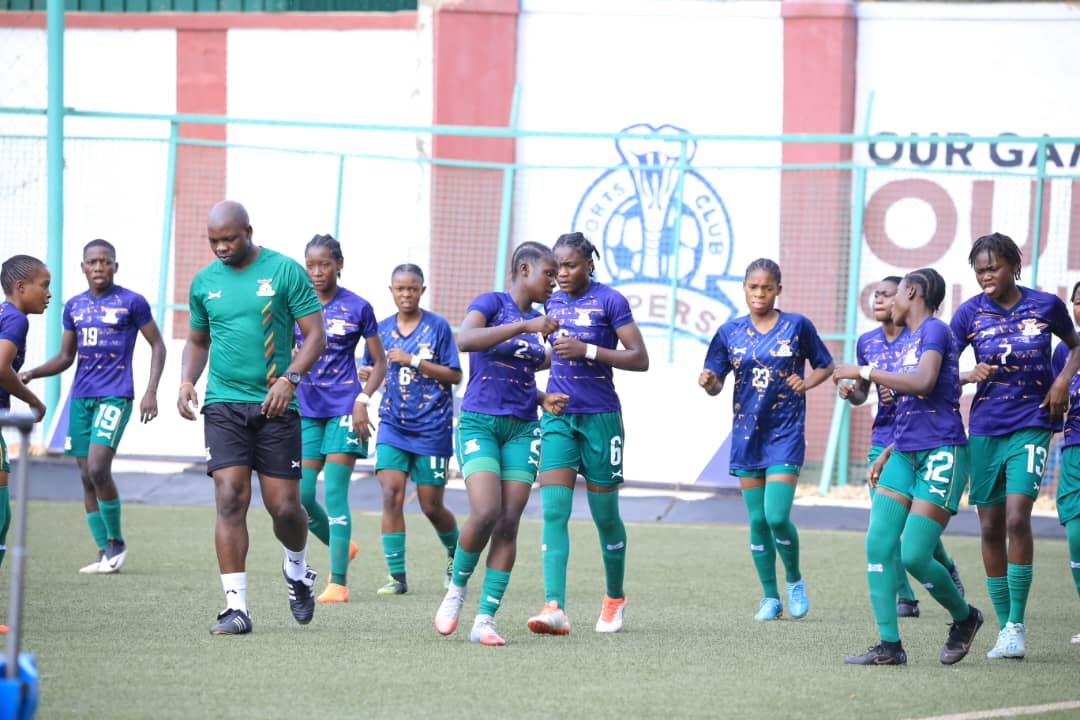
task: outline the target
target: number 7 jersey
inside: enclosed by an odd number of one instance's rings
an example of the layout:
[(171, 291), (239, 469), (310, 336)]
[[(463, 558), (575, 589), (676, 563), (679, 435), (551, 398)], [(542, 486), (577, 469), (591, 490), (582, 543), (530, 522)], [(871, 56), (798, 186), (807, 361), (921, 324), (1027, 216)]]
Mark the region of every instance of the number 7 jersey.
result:
[(731, 371), (735, 377), (730, 468), (755, 470), (783, 464), (803, 465), (805, 453), (805, 396), (788, 387), (787, 380), (793, 373), (803, 378), (807, 360), (815, 370), (832, 364), (832, 357), (809, 319), (799, 314), (781, 312), (775, 324), (768, 332), (761, 333), (753, 325), (748, 315), (728, 321), (717, 332), (709, 346), (704, 365), (722, 379)]
[(1020, 286), (1021, 298), (1007, 311), (982, 293), (967, 300), (955, 312), (950, 325), (961, 351), (968, 343), (973, 347), (976, 362), (992, 365), (996, 370), (987, 380), (978, 384), (970, 411), (969, 430), (972, 435), (999, 436), (1027, 428), (1061, 429), (1051, 424), (1047, 410), (1039, 407), (1054, 380), (1051, 364), (1052, 334), (1063, 338), (1073, 330), (1066, 304), (1057, 296)]

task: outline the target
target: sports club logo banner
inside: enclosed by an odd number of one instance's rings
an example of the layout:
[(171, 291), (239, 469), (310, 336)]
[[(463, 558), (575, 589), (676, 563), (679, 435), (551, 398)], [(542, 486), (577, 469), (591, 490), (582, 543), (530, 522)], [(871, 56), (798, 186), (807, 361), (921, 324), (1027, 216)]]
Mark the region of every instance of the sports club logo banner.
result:
[[(615, 150), (623, 163), (605, 172), (592, 183), (577, 204), (571, 227), (586, 234), (601, 253), (597, 276), (627, 297), (639, 326), (667, 331), (673, 316), (676, 334), (696, 348), (709, 343), (718, 328), (738, 311), (731, 298), (741, 298), (742, 276), (730, 275), (734, 245), (731, 219), (724, 201), (705, 176), (690, 166), (698, 151), (697, 142), (684, 140), (688, 131), (672, 125), (633, 124), (620, 132), (634, 137), (616, 139)], [(681, 458), (689, 466), (678, 469), (677, 475), (695, 477), (698, 484), (733, 486), (728, 470), (730, 428), (718, 429), (719, 438), (710, 432), (703, 442), (720, 439), (720, 447), (695, 461)], [(703, 351), (697, 348), (691, 356), (684, 351), (667, 373), (680, 379), (699, 370)], [(676, 288), (674, 313), (671, 306), (673, 284)], [(653, 442), (663, 442), (654, 432)]]
[(682, 156), (689, 167), (698, 149), (696, 141), (681, 141), (688, 131), (672, 125), (635, 124), (621, 130), (635, 137), (615, 140), (615, 148), (623, 163), (601, 174), (582, 196), (575, 211), (571, 227), (586, 234), (602, 254), (597, 267), (603, 281), (618, 288), (629, 299), (639, 326), (668, 329), (671, 316), (671, 287), (674, 281), (678, 288), (674, 319), (676, 333), (708, 343), (717, 328), (737, 311), (723, 285), (741, 284), (741, 278), (730, 277), (733, 243), (731, 220), (722, 198), (702, 174), (687, 166), (682, 173), (682, 194), (677, 196)]

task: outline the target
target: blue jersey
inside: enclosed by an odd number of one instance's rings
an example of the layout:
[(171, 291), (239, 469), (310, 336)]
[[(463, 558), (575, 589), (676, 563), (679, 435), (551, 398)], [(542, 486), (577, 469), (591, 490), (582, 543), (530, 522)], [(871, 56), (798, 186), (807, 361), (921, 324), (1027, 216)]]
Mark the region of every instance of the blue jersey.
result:
[[(539, 333), (521, 333), (486, 350), (471, 352), (469, 363), (469, 380), (464, 394), (462, 410), (498, 416), (512, 416), (527, 420), (536, 420), (537, 414), (536, 370), (545, 360), (547, 350)], [(472, 301), (466, 312), (478, 311), (484, 316), (487, 327), (509, 324), (536, 317), (541, 313), (533, 310), (523, 314), (508, 292), (482, 294)]]
[[(16, 353), (12, 361), (11, 367), (17, 374), (25, 360), (25, 352), (26, 338), (29, 327), (28, 317), (12, 303), (5, 301), (0, 306), (0, 340), (8, 340), (15, 345)], [(10, 394), (0, 386), (0, 409), (10, 409)]]
[(970, 411), (969, 428), (972, 435), (1000, 436), (1025, 428), (1059, 429), (1051, 423), (1047, 409), (1040, 407), (1054, 379), (1051, 366), (1051, 334), (1063, 337), (1072, 332), (1072, 325), (1066, 305), (1057, 296), (1020, 286), (1021, 298), (1011, 309), (1005, 310), (982, 293), (964, 302), (953, 316), (951, 327), (961, 350), (969, 344), (973, 347), (976, 361), (994, 366), (996, 371), (985, 381), (978, 384)]
[(64, 330), (75, 333), (77, 346), (77, 360), (75, 377), (71, 389), (71, 398), (94, 398), (111, 396), (134, 398), (132, 356), (140, 328), (153, 320), (148, 303), (143, 296), (115, 284), (107, 293), (97, 298), (88, 290), (68, 300), (63, 309), (62, 322)]
[(937, 380), (931, 392), (925, 396), (898, 394), (894, 430), (895, 448), (902, 451), (917, 451), (952, 445), (968, 445), (959, 406), (960, 391), (959, 370), (959, 347), (948, 326), (938, 318), (928, 317), (913, 333), (907, 334), (896, 373), (914, 373), (924, 353), (933, 349), (941, 354), (942, 360)]
[[(322, 307), (327, 343), (326, 348), (296, 390), (301, 415), (310, 418), (329, 418), (351, 414), (354, 401), (361, 389), (356, 370), (356, 348), (360, 341), (378, 333), (378, 327), (372, 307), (367, 301), (347, 289), (339, 287), (336, 296)], [(294, 325), (294, 339), (298, 348), (304, 339), (298, 325)]]
[(754, 328), (749, 315), (730, 320), (720, 327), (709, 346), (704, 365), (722, 379), (731, 371), (735, 380), (730, 467), (734, 469), (757, 470), (780, 464), (803, 465), (805, 453), (805, 396), (787, 386), (787, 378), (793, 374), (803, 377), (806, 361), (815, 369), (826, 367), (832, 363), (832, 357), (810, 320), (799, 314), (780, 312), (779, 318), (769, 332), (761, 333)]
[[(555, 291), (546, 304), (546, 314), (558, 320), (559, 330), (548, 338), (549, 342), (554, 342), (556, 335), (570, 335), (586, 343), (614, 350), (618, 344), (617, 329), (634, 321), (628, 302), (621, 293), (599, 282), (593, 282), (580, 296), (571, 299), (565, 292)], [(582, 358), (564, 359), (553, 353), (547, 392), (564, 393), (570, 397), (564, 413), (573, 414), (594, 414), (620, 411), (621, 407), (613, 382), (613, 368), (607, 364)]]
[[(420, 455), (446, 457), (452, 455), (453, 385), (429, 378), (410, 366), (389, 361), (379, 410), (380, 422), (376, 443), (389, 445)], [(459, 370), (460, 365), (450, 326), (445, 319), (429, 311), (422, 311), (420, 322), (408, 336), (398, 330), (396, 313), (378, 323), (378, 331), (386, 351), (397, 348), (425, 360)], [(370, 364), (370, 359), (365, 355), (365, 364)]]
[[(1065, 421), (1062, 448), (1080, 444), (1080, 370), (1070, 378), (1069, 387), (1069, 410)], [(1055, 349), (1052, 358), (1052, 368), (1055, 378), (1065, 367), (1070, 349), (1063, 341)]]
[[(861, 335), (858, 340), (856, 349), (857, 363), (861, 366), (868, 365), (883, 371), (896, 372), (900, 359), (900, 352), (903, 348), (908, 334), (906, 328), (902, 328), (900, 333), (892, 342), (887, 339), (882, 328), (878, 327)], [(883, 396), (878, 385), (876, 414), (873, 421), (871, 445), (885, 447), (893, 442), (893, 424), (897, 406), (896, 397), (891, 397), (886, 401)]]

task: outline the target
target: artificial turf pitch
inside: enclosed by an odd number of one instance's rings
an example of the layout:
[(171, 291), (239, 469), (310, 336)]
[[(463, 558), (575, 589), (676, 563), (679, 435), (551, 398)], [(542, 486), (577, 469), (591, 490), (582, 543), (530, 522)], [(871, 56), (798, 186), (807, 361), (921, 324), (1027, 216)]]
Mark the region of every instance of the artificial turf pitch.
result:
[[(312, 624), (302, 627), (292, 621), (280, 569), (283, 556), (264, 510), (251, 510), (248, 599), (255, 632), (241, 637), (210, 636), (208, 630), (223, 602), (213, 549), (213, 508), (125, 504), (123, 521), (130, 554), (120, 574), (88, 577), (76, 571), (94, 557), (80, 502), (32, 502), (29, 513), (22, 650), (36, 655), (40, 673), (40, 718), (565, 718), (912, 718), (1080, 700), (1080, 647), (1068, 641), (1080, 628), (1080, 611), (1063, 540), (1037, 540), (1034, 582), (1028, 608), (1028, 657), (1020, 661), (987, 660), (997, 630), (983, 580), (977, 538), (947, 536), (946, 545), (959, 564), (971, 600), (988, 618), (970, 655), (956, 666), (942, 667), (937, 658), (949, 624), (946, 613), (918, 586), (922, 618), (900, 620), (909, 663), (900, 668), (848, 667), (842, 659), (877, 642), (866, 592), (862, 533), (802, 530), (802, 560), (811, 606), (807, 618), (764, 623), (751, 620), (761, 594), (748, 552), (746, 526), (628, 523), (627, 606), (625, 631), (606, 636), (593, 632), (604, 588), (598, 541), (591, 523), (572, 521), (567, 603), (573, 630), (568, 637), (532, 636), (525, 621), (543, 605), (539, 521), (523, 520), (516, 567), (496, 622), (508, 645), (492, 649), (467, 642), (481, 581), (478, 567), (456, 634), (441, 638), (431, 623), (442, 596), (445, 555), (425, 517), (407, 515), (409, 594), (378, 598), (374, 592), (385, 580), (377, 515), (354, 513), (354, 534), (361, 551), (349, 570), (350, 602), (318, 606)], [(328, 575), (327, 551), (313, 537), (308, 560), (320, 573), (315, 589), (321, 593)], [(1080, 717), (1080, 707), (1040, 718)], [(6, 576), (0, 598), (7, 608)]]

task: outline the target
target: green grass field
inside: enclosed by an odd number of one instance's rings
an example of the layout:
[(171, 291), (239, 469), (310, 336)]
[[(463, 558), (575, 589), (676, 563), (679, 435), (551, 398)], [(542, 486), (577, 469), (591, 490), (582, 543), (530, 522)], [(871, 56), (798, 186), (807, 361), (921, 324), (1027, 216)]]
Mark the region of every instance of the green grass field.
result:
[[(80, 503), (35, 502), (30, 507), (23, 650), (36, 654), (41, 675), (40, 718), (308, 718), (411, 717), (770, 718), (915, 718), (998, 708), (1080, 700), (1080, 647), (1068, 642), (1080, 628), (1080, 604), (1071, 580), (1064, 541), (1038, 541), (1035, 580), (1028, 612), (1028, 659), (992, 662), (983, 656), (997, 634), (984, 588), (976, 538), (947, 538), (974, 601), (988, 618), (970, 657), (949, 668), (936, 659), (947, 630), (948, 616), (919, 588), (923, 616), (900, 624), (910, 663), (902, 668), (846, 667), (843, 657), (877, 642), (865, 589), (862, 534), (847, 532), (802, 531), (803, 560), (812, 610), (803, 621), (752, 622), (760, 592), (748, 554), (745, 526), (630, 523), (626, 628), (616, 636), (593, 633), (603, 591), (598, 543), (590, 523), (573, 523), (567, 606), (574, 632), (563, 638), (533, 636), (524, 623), (543, 604), (538, 521), (524, 521), (517, 566), (497, 621), (509, 645), (492, 649), (467, 642), (479, 587), (472, 587), (457, 634), (443, 639), (431, 624), (442, 595), (443, 553), (423, 516), (408, 515), (410, 593), (386, 599), (373, 594), (384, 578), (376, 515), (356, 514), (355, 533), (362, 549), (350, 572), (351, 602), (318, 608), (312, 625), (300, 627), (291, 619), (280, 574), (281, 554), (264, 511), (252, 511), (248, 596), (255, 632), (244, 637), (211, 637), (207, 630), (223, 603), (212, 545), (213, 509), (207, 507), (125, 506), (125, 529), (131, 551), (120, 575), (83, 577), (75, 571), (93, 555)], [(313, 545), (309, 557), (326, 585), (326, 548)], [(1079, 708), (1038, 717), (1078, 717)]]

